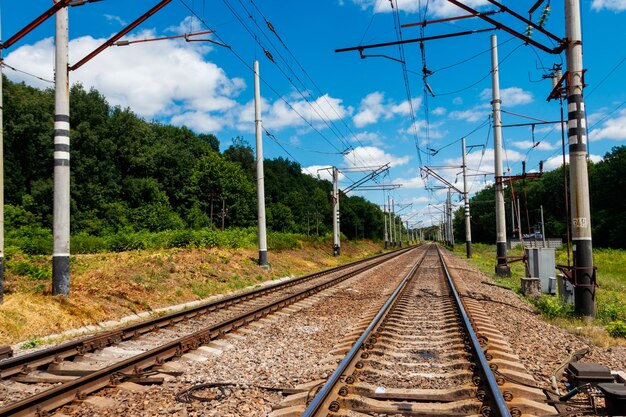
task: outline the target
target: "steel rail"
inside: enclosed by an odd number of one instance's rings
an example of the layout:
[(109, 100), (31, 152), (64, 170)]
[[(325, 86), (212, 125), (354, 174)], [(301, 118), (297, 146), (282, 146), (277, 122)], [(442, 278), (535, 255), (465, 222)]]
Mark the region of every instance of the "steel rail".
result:
[(327, 410), (332, 400), (331, 395), (336, 388), (337, 384), (343, 380), (347, 370), (352, 364), (372, 333), (379, 325), (384, 317), (388, 314), (395, 302), (402, 293), (410, 279), (412, 278), (431, 248), (427, 248), (421, 257), (403, 279), (396, 289), (388, 299), (353, 346), (340, 363), (335, 371), (324, 385), (305, 410), (301, 417), (313, 417), (326, 406)]
[(475, 357), (478, 361), (478, 371), (483, 375), (483, 380), (486, 384), (487, 397), (492, 406), (493, 415), (497, 417), (511, 417), (511, 414), (506, 404), (506, 402), (499, 388), (495, 377), (486, 358), (475, 331), (474, 330), (470, 318), (458, 293), (444, 261), (443, 256), (439, 247), (436, 248), (443, 267), (444, 272), (458, 309), (464, 326), (471, 343), (471, 348)]
[[(428, 252), (429, 248), (404, 279), (380, 310), (376, 316), (342, 361), (338, 367), (305, 410), (301, 417), (312, 417), (325, 410), (337, 411), (338, 404), (333, 404), (334, 400), (332, 395), (337, 392), (337, 386), (349, 373), (350, 367), (354, 367), (355, 358), (359, 352), (363, 348), (374, 331), (389, 312), (402, 293), (411, 277), (415, 274)], [(492, 407), (489, 411), (493, 417), (511, 417), (511, 415), (482, 349), (477, 336), (472, 327), (471, 322), (452, 280), (440, 250), (436, 245), (437, 252), (464, 326), (470, 340), (473, 352), (478, 361), (479, 372), (483, 375), (486, 384), (487, 398)]]
[(0, 360), (0, 380), (56, 362), (103, 348), (182, 321), (215, 311), (245, 301), (256, 298), (309, 281), (316, 278), (333, 273), (390, 255), (390, 259), (403, 253), (409, 248), (391, 252), (383, 253), (367, 258), (286, 281), (280, 282), (264, 287), (227, 297), (204, 304), (135, 323), (113, 330), (104, 331), (97, 334), (27, 354)]
[(76, 399), (82, 399), (88, 394), (117, 382), (115, 375), (120, 374), (139, 373), (148, 368), (162, 364), (166, 360), (189, 351), (220, 337), (229, 332), (237, 329), (289, 305), (341, 282), (407, 252), (415, 247), (395, 251), (391, 257), (380, 259), (373, 263), (342, 275), (313, 288), (306, 289), (230, 319), (178, 339), (110, 366), (42, 392), (28, 398), (0, 408), (0, 417), (37, 416), (43, 415)]

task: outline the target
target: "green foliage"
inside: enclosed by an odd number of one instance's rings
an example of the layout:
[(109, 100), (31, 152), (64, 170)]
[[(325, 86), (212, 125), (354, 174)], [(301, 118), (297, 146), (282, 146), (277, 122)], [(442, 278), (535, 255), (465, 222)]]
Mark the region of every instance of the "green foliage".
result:
[[(614, 148), (604, 156), (603, 160), (597, 163), (589, 162), (589, 182), (592, 219), (591, 219), (594, 247), (615, 248), (626, 248), (626, 224), (623, 220), (623, 209), (626, 205), (626, 193), (614, 192), (626, 188), (626, 146), (622, 145)], [(566, 238), (565, 213), (563, 209), (566, 205), (563, 180), (564, 176), (563, 167), (544, 173), (541, 178), (514, 182), (513, 189), (519, 198), (522, 227), (522, 233), (532, 233), (534, 227), (540, 223), (540, 210), (542, 205), (544, 212), (545, 232), (548, 237), (561, 237), (565, 242)], [(495, 241), (494, 186), (489, 186), (477, 193), (470, 201), (471, 213), (472, 241), (476, 242), (491, 243)], [(463, 241), (465, 236), (465, 228), (462, 208), (455, 213), (454, 225), (457, 241)], [(507, 236), (512, 237), (510, 216), (511, 208), (511, 185), (507, 183), (505, 187), (505, 198), (507, 222)], [(568, 177), (568, 166), (565, 166), (565, 177)]]
[[(220, 154), (218, 138), (211, 134), (197, 134), (188, 129), (142, 120), (129, 109), (110, 106), (103, 95), (94, 89), (88, 90), (78, 83), (70, 91), (70, 115), (72, 154), (70, 205), (72, 238), (71, 247), (73, 253), (86, 253), (167, 247), (254, 246), (257, 238), (249, 228), (256, 226), (257, 210), (255, 174), (256, 162), (253, 150), (243, 137), (234, 138), (231, 145)], [(7, 236), (11, 244), (28, 254), (50, 254), (52, 245), (53, 149), (54, 91), (43, 91), (4, 79), (5, 151), (5, 212)], [(323, 236), (331, 229), (330, 183), (303, 173), (300, 164), (281, 158), (265, 161), (266, 206), (270, 231)], [(379, 208), (359, 197), (341, 195), (342, 232), (349, 239), (359, 238), (380, 239), (382, 235), (382, 214)], [(272, 241), (276, 248), (297, 248), (297, 238), (276, 237)], [(221, 234), (212, 229), (223, 225), (235, 231)]]
[(598, 294), (599, 296), (597, 300), (597, 319), (604, 323), (620, 320), (626, 320), (626, 304), (618, 292), (616, 293), (611, 291), (610, 292)]
[(619, 321), (614, 321), (609, 323), (606, 327), (607, 332), (613, 337), (619, 337), (626, 338), (626, 324), (624, 321), (618, 320)]
[(50, 230), (36, 225), (24, 226), (14, 230), (8, 230), (6, 237), (9, 244), (20, 248), (23, 253), (36, 255), (39, 254), (47, 254), (52, 252), (52, 234)]
[(47, 280), (52, 278), (52, 272), (51, 268), (42, 267), (36, 264), (29, 262), (25, 261), (21, 261), (16, 263), (10, 263), (8, 269), (12, 272), (19, 275), (23, 275), (34, 281)]
[(561, 302), (559, 298), (554, 296), (543, 294), (539, 299), (533, 302), (538, 311), (545, 316), (549, 318), (569, 318), (573, 317), (574, 311), (573, 305), (568, 304)]
[(42, 340), (37, 338), (33, 338), (25, 342), (20, 345), (20, 349), (30, 349), (35, 348), (43, 344)]

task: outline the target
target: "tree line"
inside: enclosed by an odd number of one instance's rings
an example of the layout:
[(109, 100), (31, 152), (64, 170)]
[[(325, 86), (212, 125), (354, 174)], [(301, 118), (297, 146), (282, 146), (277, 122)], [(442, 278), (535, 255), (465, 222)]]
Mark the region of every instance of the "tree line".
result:
[[(141, 119), (129, 109), (109, 105), (104, 96), (94, 89), (87, 90), (77, 83), (70, 90), (71, 155), (71, 227), (73, 235), (79, 233), (98, 236), (123, 232), (198, 229), (215, 227), (238, 228), (256, 227), (257, 218), (256, 203), (255, 158), (251, 146), (241, 137), (234, 138), (231, 145), (220, 153), (220, 140), (214, 134), (198, 134), (185, 127), (178, 127)], [(7, 232), (21, 228), (51, 229), (52, 221), (53, 171), (54, 93), (52, 89), (42, 90), (4, 79), (5, 221)], [(274, 231), (324, 235), (332, 230), (330, 194), (332, 183), (302, 173), (302, 167), (297, 163), (280, 157), (265, 160), (265, 181), (268, 228)], [(341, 195), (341, 231), (348, 238), (381, 239), (383, 234), (383, 215), (378, 206), (358, 196)]]
[[(626, 193), (622, 190), (626, 189), (626, 146), (616, 146), (605, 155), (602, 161), (596, 163), (589, 161), (588, 166), (592, 217), (591, 221), (594, 246), (617, 248), (626, 248), (626, 222), (624, 218), (624, 208), (626, 208)], [(536, 228), (540, 230), (541, 214), (540, 210), (543, 205), (545, 231), (546, 237), (561, 237), (565, 243), (567, 232), (564, 176), (563, 167), (544, 173), (540, 178), (514, 182), (505, 186), (505, 202), (508, 239), (512, 236), (511, 206), (512, 196), (519, 201), (522, 234), (532, 234)], [(470, 199), (472, 242), (495, 243), (495, 192), (493, 186), (487, 186)], [(454, 222), (455, 236), (458, 241), (465, 241), (465, 231), (463, 209), (458, 209), (455, 214)], [(565, 165), (565, 178), (569, 179), (568, 165)]]

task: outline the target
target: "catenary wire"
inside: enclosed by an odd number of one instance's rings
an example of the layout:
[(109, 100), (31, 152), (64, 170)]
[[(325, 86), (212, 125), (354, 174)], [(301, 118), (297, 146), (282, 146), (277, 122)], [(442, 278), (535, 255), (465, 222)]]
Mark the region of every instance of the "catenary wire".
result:
[[(267, 81), (263, 77), (259, 77), (262, 82), (282, 101), (297, 115), (314, 131), (338, 152), (343, 152), (308, 120), (299, 112)], [(204, 19), (199, 16), (184, 0), (179, 0), (182, 5), (203, 24), (206, 28), (211, 29)], [(235, 50), (235, 49), (229, 46), (228, 49), (241, 63), (244, 66), (254, 73), (254, 70)], [(214, 35), (221, 43), (228, 44), (216, 31)]]

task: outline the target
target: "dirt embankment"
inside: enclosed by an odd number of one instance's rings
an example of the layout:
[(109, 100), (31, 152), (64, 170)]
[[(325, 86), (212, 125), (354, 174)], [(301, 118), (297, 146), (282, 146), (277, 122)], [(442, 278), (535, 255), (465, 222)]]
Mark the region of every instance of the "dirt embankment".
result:
[(50, 295), (51, 282), (34, 281), (26, 275), (7, 274), (5, 301), (0, 307), (0, 344), (11, 344), (27, 340), (35, 345), (40, 337), (78, 327), (121, 318), (132, 314), (209, 297), (218, 294), (236, 291), (251, 285), (286, 276), (297, 276), (362, 258), (380, 252), (382, 245), (369, 242), (342, 243), (342, 256), (333, 258), (331, 249), (322, 245), (309, 246), (296, 250), (269, 252), (271, 270), (265, 271), (256, 264), (258, 253), (255, 249), (173, 249), (154, 251), (138, 251), (72, 256), (71, 297), (54, 297)]

